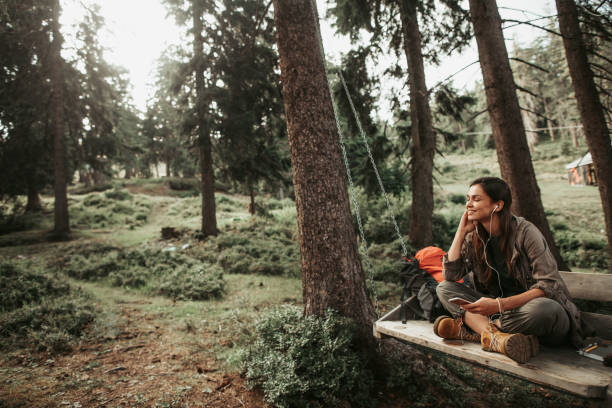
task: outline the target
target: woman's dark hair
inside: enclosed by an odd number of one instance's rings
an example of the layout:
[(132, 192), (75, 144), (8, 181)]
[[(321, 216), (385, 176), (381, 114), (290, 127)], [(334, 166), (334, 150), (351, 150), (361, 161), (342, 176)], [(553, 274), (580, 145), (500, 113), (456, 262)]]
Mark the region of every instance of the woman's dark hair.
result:
[[(512, 221), (512, 200), (511, 191), (507, 183), (500, 178), (494, 177), (482, 177), (474, 180), (469, 186), (480, 185), (485, 192), (494, 202), (503, 201), (504, 203), (503, 207), (497, 211), (501, 233), (500, 238), (500, 248), (505, 258), (508, 271), (510, 271), (510, 262), (512, 254), (512, 243), (511, 241), (514, 229)], [(485, 260), (484, 245), (480, 238), (486, 242), (489, 237), (488, 233), (480, 222), (476, 227), (478, 230), (478, 234), (473, 234), (472, 241), (475, 255), (478, 262), (481, 266), (481, 270), (484, 271), (484, 275), (477, 278), (488, 287), (492, 275), (492, 271), (488, 266)]]

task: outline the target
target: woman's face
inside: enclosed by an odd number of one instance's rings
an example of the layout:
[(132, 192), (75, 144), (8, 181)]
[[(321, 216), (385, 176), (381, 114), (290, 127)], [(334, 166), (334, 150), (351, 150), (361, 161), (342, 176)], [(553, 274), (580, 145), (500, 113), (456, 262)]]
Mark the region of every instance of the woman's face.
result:
[(492, 213), (495, 209), (496, 203), (486, 193), (480, 184), (476, 184), (471, 186), (468, 190), (466, 208), (469, 221), (477, 221), (482, 222), (490, 219)]

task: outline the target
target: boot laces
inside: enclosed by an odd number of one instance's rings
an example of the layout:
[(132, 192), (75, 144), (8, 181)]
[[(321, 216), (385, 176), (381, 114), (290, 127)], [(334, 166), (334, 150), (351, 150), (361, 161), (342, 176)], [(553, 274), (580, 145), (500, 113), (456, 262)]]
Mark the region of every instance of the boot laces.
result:
[(496, 334), (490, 324), (487, 329), (489, 331), (491, 340), (489, 346), (489, 350), (487, 351), (500, 351), (501, 349), (501, 345), (499, 341), (496, 336)]

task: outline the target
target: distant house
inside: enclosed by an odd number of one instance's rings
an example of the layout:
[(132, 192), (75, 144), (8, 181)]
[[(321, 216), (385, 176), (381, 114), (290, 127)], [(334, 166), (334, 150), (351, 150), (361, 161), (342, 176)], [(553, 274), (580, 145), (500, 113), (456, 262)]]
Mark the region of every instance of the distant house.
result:
[(591, 153), (587, 153), (586, 155), (570, 163), (565, 166), (568, 171), (568, 179), (570, 185), (597, 185), (597, 178), (592, 159)]

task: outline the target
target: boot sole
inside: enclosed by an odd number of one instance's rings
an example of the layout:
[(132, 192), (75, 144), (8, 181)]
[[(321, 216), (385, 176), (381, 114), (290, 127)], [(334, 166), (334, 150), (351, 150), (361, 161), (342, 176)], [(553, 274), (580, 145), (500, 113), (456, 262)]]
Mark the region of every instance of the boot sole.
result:
[(530, 339), (526, 336), (522, 334), (515, 334), (508, 338), (504, 346), (505, 353), (504, 354), (509, 357), (513, 360), (521, 364), (527, 362), (531, 358), (532, 354), (532, 343)]
[(528, 341), (529, 339), (530, 345), (531, 357), (532, 357), (536, 356), (539, 352), (539, 342), (536, 336), (534, 335), (527, 335)]

